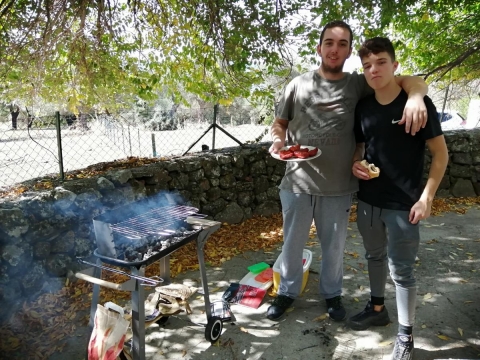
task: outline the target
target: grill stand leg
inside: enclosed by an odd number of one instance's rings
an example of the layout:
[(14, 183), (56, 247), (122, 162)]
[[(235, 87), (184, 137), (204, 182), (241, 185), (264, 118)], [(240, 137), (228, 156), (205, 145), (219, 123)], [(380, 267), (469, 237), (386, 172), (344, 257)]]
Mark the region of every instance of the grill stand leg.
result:
[(163, 281), (162, 285), (166, 285), (170, 284), (170, 264), (169, 259), (170, 261), (170, 254), (166, 256), (161, 258), (159, 262), (160, 272), (159, 276), (163, 279)]
[[(135, 289), (132, 293), (132, 331), (133, 335), (132, 344), (132, 354), (134, 360), (145, 360), (145, 291), (144, 286), (142, 286), (139, 280), (135, 280)], [(135, 275), (144, 276), (145, 272), (145, 266), (138, 269), (135, 267), (131, 267), (131, 273)]]
[(205, 268), (205, 257), (203, 252), (203, 248), (205, 244), (210, 236), (212, 234), (220, 228), (221, 223), (215, 223), (214, 225), (205, 227), (197, 236), (197, 250), (198, 264), (200, 272), (200, 277), (202, 280), (203, 296), (205, 300), (205, 312), (207, 316), (207, 323), (212, 316), (212, 308), (210, 302), (210, 295), (208, 291), (207, 271)]
[[(94, 325), (94, 319), (97, 308), (98, 300), (99, 302), (100, 285), (96, 284), (93, 284), (93, 288), (91, 305), (90, 314), (89, 326), (93, 329)], [(97, 267), (94, 267), (93, 276), (99, 279), (101, 278), (101, 269)], [(97, 259), (96, 262), (97, 265), (102, 265), (101, 259)]]
[(202, 286), (204, 293), (205, 310), (207, 318), (207, 322), (212, 317), (211, 306), (209, 295), (208, 283), (206, 273), (204, 258), (204, 253), (203, 248), (207, 237), (203, 238), (199, 235), (196, 240), (197, 246), (197, 254), (199, 265), (199, 269), (201, 278)]

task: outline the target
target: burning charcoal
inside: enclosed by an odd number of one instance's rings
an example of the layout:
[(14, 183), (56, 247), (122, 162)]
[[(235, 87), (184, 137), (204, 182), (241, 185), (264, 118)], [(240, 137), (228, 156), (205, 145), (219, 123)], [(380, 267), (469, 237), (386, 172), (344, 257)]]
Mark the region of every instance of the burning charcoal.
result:
[(157, 251), (157, 252), (161, 250), (162, 246), (160, 242), (159, 242), (155, 244), (151, 247), (152, 251)]
[(169, 247), (171, 244), (171, 239), (169, 239), (163, 242), (162, 243), (162, 247)]
[(153, 254), (152, 255), (152, 250), (149, 248), (145, 254), (143, 256), (143, 260), (145, 260), (152, 256)]

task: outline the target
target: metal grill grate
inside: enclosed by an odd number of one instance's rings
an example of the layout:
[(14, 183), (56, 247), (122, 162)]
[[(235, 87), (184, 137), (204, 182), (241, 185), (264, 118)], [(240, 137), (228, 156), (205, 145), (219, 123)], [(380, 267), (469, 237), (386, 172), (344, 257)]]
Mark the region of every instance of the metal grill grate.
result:
[(112, 232), (120, 234), (127, 237), (138, 238), (136, 237), (159, 236), (172, 235), (179, 229), (178, 223), (183, 221), (189, 216), (197, 213), (198, 209), (193, 207), (183, 206), (165, 206), (152, 209), (139, 215), (135, 216), (114, 224), (110, 224)]

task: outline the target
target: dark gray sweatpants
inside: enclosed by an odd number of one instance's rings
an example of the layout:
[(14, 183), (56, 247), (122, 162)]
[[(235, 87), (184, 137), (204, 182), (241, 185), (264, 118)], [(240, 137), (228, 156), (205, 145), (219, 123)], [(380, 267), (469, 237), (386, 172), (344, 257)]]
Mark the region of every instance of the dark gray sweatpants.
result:
[(358, 204), (357, 221), (358, 228), (363, 238), (363, 242), (366, 252), (365, 256), (368, 262), (368, 267), (371, 291), (371, 295), (375, 297), (384, 297), (387, 274), (387, 263), (390, 270), (390, 275), (396, 287), (396, 296), (399, 324), (407, 326), (413, 326), (415, 318), (416, 282), (414, 275), (414, 266), (419, 244), (419, 226), (411, 224), (408, 219), (409, 211), (389, 210), (372, 206), (360, 200)]

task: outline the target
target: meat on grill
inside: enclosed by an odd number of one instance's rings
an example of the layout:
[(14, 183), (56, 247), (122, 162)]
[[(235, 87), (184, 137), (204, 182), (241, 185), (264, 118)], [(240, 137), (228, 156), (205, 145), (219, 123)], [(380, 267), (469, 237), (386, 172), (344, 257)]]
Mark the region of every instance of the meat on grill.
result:
[(158, 234), (152, 234), (141, 236), (137, 238), (120, 234), (114, 232), (114, 236), (113, 238), (116, 251), (121, 259), (123, 254), (124, 260), (131, 261), (142, 261), (165, 250), (169, 247), (180, 242), (188, 236), (197, 231), (185, 228), (186, 227), (180, 227), (167, 234), (167, 231), (162, 231)]

